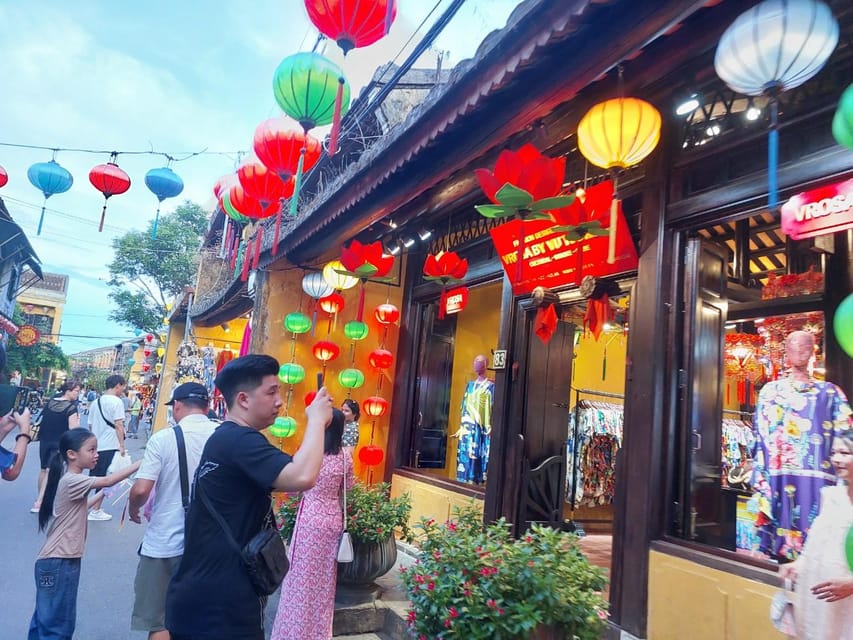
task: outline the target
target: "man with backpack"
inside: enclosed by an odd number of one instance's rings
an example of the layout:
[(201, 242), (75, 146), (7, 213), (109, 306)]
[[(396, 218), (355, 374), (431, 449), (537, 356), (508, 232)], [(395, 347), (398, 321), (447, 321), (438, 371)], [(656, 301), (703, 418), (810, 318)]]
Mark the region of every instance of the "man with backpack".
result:
[[(90, 472), (90, 476), (105, 477), (116, 453), (125, 456), (125, 432), (124, 427), (125, 409), (122, 399), (126, 386), (126, 380), (122, 375), (116, 374), (106, 378), (106, 391), (89, 405), (89, 429), (97, 436), (98, 450), (98, 460), (95, 467)], [(113, 517), (101, 508), (104, 498), (102, 493), (93, 504), (88, 516), (89, 521), (110, 521)]]

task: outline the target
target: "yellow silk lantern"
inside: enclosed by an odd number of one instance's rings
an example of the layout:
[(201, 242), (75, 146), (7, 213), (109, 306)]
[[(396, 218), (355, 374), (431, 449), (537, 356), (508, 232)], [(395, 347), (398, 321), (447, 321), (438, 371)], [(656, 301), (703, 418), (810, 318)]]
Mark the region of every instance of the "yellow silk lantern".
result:
[(356, 286), (360, 279), (340, 272), (347, 270), (340, 261), (332, 261), (325, 265), (322, 272), (325, 282), (334, 289), (338, 291), (346, 290)]
[(614, 264), (615, 258), (617, 214), (619, 202), (615, 169), (627, 168), (641, 162), (655, 149), (660, 139), (661, 117), (658, 111), (649, 103), (639, 99), (619, 97), (596, 104), (584, 116), (578, 126), (578, 149), (588, 161), (611, 172), (614, 185), (614, 196), (611, 207), (608, 263)]

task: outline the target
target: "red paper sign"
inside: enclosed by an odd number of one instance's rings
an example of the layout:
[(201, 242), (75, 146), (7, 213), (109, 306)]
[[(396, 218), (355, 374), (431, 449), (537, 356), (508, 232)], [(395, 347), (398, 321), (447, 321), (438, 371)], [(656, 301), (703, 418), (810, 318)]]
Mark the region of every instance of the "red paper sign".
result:
[(448, 291), (445, 298), (445, 314), (449, 315), (457, 313), (465, 309), (468, 303), (469, 295), (467, 287), (461, 287)]
[(853, 228), (853, 180), (849, 180), (798, 194), (790, 199), (781, 209), (781, 228), (784, 233), (795, 240), (813, 237)]
[[(615, 264), (607, 264), (608, 236), (589, 237), (578, 241), (568, 240), (564, 233), (553, 231), (554, 222), (548, 221), (511, 221), (490, 231), (492, 240), (516, 295), (529, 294), (538, 286), (549, 288), (578, 284), (585, 275), (604, 276), (626, 272), (638, 268), (638, 259), (635, 247), (623, 215), (620, 208), (617, 221)], [(523, 228), (524, 235), (523, 254), (520, 267), (518, 263), (519, 246)]]
[(23, 347), (29, 347), (35, 345), (40, 340), (40, 333), (38, 329), (31, 325), (22, 325), (19, 329), (15, 337), (18, 344)]

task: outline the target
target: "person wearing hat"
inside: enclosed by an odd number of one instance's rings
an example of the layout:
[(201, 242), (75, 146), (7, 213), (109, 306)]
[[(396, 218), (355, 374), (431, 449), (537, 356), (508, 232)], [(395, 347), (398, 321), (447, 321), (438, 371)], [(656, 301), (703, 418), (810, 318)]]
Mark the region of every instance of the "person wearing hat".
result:
[[(168, 584), (183, 555), (185, 506), (189, 504), (189, 490), (206, 442), (219, 424), (207, 418), (209, 398), (207, 389), (199, 383), (187, 382), (175, 388), (171, 398), (166, 404), (172, 407), (175, 427), (157, 431), (148, 441), (142, 463), (130, 493), (129, 516), (133, 522), (141, 523), (141, 511), (145, 505), (145, 514), (149, 521), (139, 553), (139, 561), (134, 586), (135, 598), (131, 622), (131, 629), (148, 631), (150, 640), (168, 640), (170, 636), (165, 626), (165, 603)], [(184, 443), (186, 466), (186, 486), (182, 489), (179, 448), (180, 439)], [(149, 516), (147, 503), (151, 504)]]

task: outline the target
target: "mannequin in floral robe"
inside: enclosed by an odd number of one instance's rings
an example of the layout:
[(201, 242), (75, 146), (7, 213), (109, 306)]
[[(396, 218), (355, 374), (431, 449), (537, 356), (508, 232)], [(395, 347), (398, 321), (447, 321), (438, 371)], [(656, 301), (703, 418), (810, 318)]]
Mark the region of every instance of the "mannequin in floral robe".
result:
[(459, 439), (457, 451), (457, 481), (481, 484), (486, 482), (490, 443), (492, 405), (494, 398), (494, 382), (485, 377), (488, 359), (483, 355), (478, 355), (474, 361), (474, 370), (477, 375), (476, 379), (468, 382), (462, 402), (460, 428), (456, 435)]

